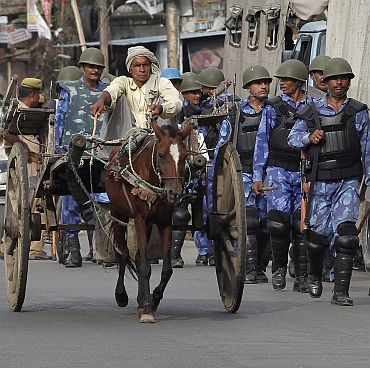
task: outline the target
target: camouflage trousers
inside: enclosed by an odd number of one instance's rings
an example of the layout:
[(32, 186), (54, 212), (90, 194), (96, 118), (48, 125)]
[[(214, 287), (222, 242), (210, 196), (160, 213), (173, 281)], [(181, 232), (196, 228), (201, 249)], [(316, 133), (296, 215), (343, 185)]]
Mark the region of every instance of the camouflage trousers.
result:
[(257, 196), (253, 191), (252, 188), (253, 181), (251, 173), (244, 173), (242, 174), (243, 178), (243, 185), (244, 189), (245, 201), (246, 206), (248, 206), (256, 208), (258, 212), (259, 218), (259, 220), (265, 219), (267, 214), (267, 201), (265, 193)]
[(334, 242), (338, 225), (347, 221), (356, 222), (358, 218), (359, 206), (360, 201), (359, 196), (359, 183), (358, 179), (343, 179), (345, 180), (336, 181), (316, 182), (314, 186), (314, 192), (310, 212), (310, 223), (311, 229), (318, 233), (327, 237), (332, 242)]
[(300, 209), (301, 205), (301, 180), (299, 172), (291, 172), (279, 167), (272, 167), (268, 166), (266, 170), (268, 185), (271, 186), (276, 186), (279, 188), (267, 193), (267, 212), (274, 209), (283, 212), (292, 214)]

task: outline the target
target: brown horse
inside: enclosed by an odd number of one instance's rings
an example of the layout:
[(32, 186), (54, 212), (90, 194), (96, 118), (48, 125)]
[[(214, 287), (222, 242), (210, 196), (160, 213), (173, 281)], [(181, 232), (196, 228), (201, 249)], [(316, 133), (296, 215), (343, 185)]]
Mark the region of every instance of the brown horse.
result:
[[(105, 185), (110, 201), (111, 215), (126, 223), (130, 217), (134, 219), (138, 249), (135, 260), (138, 283), (138, 313), (141, 322), (154, 322), (154, 314), (163, 296), (164, 291), (172, 273), (170, 247), (172, 232), (172, 216), (176, 199), (182, 190), (182, 179), (185, 168), (185, 159), (188, 152), (183, 141), (194, 127), (190, 125), (180, 131), (169, 127), (160, 128), (155, 121), (153, 125), (154, 135), (149, 135), (144, 141), (138, 150), (130, 157), (121, 154), (119, 149), (114, 150), (110, 157), (105, 177)], [(119, 275), (115, 292), (115, 296), (118, 306), (123, 307), (128, 304), (128, 297), (124, 284), (124, 275), (126, 266), (130, 266), (129, 252), (125, 236), (126, 228), (116, 221), (112, 221), (114, 241), (118, 249), (116, 253), (119, 264)], [(151, 274), (151, 268), (148, 256), (148, 235), (151, 224), (156, 224), (159, 228), (163, 265), (160, 282), (151, 295), (149, 281)], [(130, 176), (127, 180), (127, 172), (130, 172)]]

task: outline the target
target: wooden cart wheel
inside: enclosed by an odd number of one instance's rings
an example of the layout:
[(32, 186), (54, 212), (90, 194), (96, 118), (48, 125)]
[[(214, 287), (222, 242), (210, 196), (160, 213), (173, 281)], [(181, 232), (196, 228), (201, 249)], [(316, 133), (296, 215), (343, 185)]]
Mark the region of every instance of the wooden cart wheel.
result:
[(238, 154), (235, 148), (230, 144), (226, 144), (219, 152), (216, 159), (213, 184), (213, 212), (221, 216), (218, 239), (214, 240), (216, 271), (220, 295), (226, 310), (229, 312), (234, 313), (238, 310), (242, 299), (245, 278), (246, 246), (246, 223), (245, 202), (241, 166)]
[(13, 144), (8, 160), (7, 179), (5, 206), (5, 243), (4, 256), (8, 303), (11, 310), (17, 312), (21, 310), (25, 297), (28, 268), (28, 262), (30, 243), (29, 227), (30, 221), (29, 186), (26, 154), (23, 145), (17, 142)]

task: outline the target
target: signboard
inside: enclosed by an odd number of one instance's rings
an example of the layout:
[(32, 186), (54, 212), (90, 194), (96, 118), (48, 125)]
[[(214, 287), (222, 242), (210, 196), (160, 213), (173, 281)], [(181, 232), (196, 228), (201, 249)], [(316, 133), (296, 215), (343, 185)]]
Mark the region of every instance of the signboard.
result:
[(202, 38), (189, 40), (187, 43), (188, 52), (189, 56), (189, 62), (191, 71), (195, 73), (199, 73), (203, 69), (211, 67), (214, 67), (222, 69), (223, 67), (224, 47), (223, 42), (223, 37), (207, 37), (206, 41), (204, 37), (200, 37)]
[(16, 29), (14, 25), (1, 25), (0, 23), (0, 43), (13, 44), (14, 44), (26, 41), (32, 38), (32, 34), (26, 29)]

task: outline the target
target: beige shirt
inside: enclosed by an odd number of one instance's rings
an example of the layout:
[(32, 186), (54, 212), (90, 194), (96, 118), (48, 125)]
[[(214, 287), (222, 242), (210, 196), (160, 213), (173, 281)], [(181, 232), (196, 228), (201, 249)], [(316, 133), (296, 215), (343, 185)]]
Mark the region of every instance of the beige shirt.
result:
[(164, 78), (160, 78), (159, 87), (159, 91), (150, 91), (150, 104), (145, 100), (146, 84), (139, 88), (131, 77), (122, 76), (114, 79), (111, 83), (105, 90), (110, 94), (112, 101), (111, 108), (115, 107), (116, 101), (122, 94), (126, 96), (130, 108), (134, 116), (136, 126), (143, 128), (149, 127), (147, 114), (149, 105), (154, 104), (161, 104), (163, 108), (161, 118), (166, 119), (174, 117), (182, 108), (182, 103), (179, 97), (179, 93), (168, 79)]

